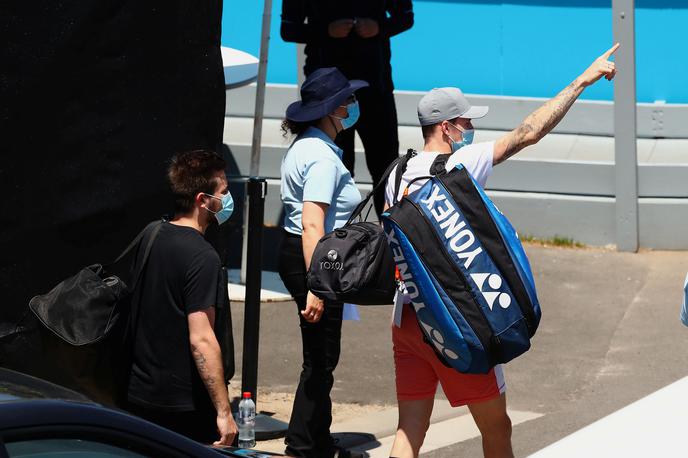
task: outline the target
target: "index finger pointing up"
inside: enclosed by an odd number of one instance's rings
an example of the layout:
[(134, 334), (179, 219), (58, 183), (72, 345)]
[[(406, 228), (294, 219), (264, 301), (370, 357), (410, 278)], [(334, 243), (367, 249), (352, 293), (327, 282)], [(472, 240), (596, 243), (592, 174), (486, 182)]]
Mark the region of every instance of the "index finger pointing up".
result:
[(617, 50), (620, 46), (620, 43), (616, 43), (616, 44), (603, 54), (603, 56), (605, 59), (609, 59)]

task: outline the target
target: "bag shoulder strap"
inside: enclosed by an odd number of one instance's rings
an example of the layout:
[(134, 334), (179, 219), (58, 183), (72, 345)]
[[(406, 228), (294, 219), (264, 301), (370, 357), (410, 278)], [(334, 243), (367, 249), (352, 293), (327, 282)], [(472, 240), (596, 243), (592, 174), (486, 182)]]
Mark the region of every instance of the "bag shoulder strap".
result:
[[(409, 181), (407, 185), (408, 188), (415, 182), (420, 180), (429, 179), (435, 176), (441, 175), (447, 172), (446, 168), (446, 164), (451, 156), (450, 154), (439, 154), (434, 160), (429, 169), (428, 175), (418, 176)], [(398, 193), (401, 182), (401, 178), (402, 177), (398, 176), (397, 186), (395, 192), (395, 199), (397, 199)]]
[[(132, 251), (140, 242), (143, 238), (146, 233), (157, 225), (157, 226), (161, 226), (164, 220), (160, 220), (158, 221), (154, 221), (150, 223), (134, 238), (120, 255), (112, 262), (109, 265), (117, 264), (120, 261)], [(157, 230), (155, 234), (157, 237)]]
[[(127, 252), (132, 250), (134, 246), (142, 240), (146, 234), (150, 232), (143, 256), (140, 263), (136, 264), (134, 260), (136, 268), (133, 276), (134, 280), (131, 286), (131, 300), (129, 304), (130, 309), (128, 314), (125, 332), (122, 342), (124, 346), (125, 358), (126, 362), (123, 366), (126, 376), (123, 378), (128, 382), (133, 363), (133, 347), (136, 342), (136, 336), (140, 313), (140, 290), (136, 288), (149, 257), (154, 242), (165, 221), (165, 219), (148, 224), (137, 236), (117, 260), (125, 256)], [(121, 393), (123, 399), (127, 399), (128, 387), (128, 383), (124, 383)]]
[(405, 172), (408, 161), (416, 155), (416, 151), (412, 149), (408, 149), (406, 154), (397, 158), (390, 164), (381, 177), (379, 181), (362, 201), (356, 207), (346, 224), (348, 225), (358, 217), (367, 203), (373, 196), (377, 190), (386, 184), (388, 178), (396, 166), (397, 168), (397, 177), (400, 169)]
[(396, 204), (398, 201), (398, 195), (402, 180), (403, 174), (405, 173), (407, 166), (409, 160), (417, 154), (416, 150), (408, 149), (406, 157), (409, 157), (402, 163), (400, 162), (396, 170), (395, 177), (395, 183), (393, 199), (393, 204)]
[(142, 237), (136, 236), (140, 241), (146, 233), (150, 232), (143, 256), (140, 263), (135, 263), (136, 266), (133, 277), (134, 280), (131, 286), (131, 290), (134, 291), (139, 281), (143, 271), (147, 263), (154, 242), (160, 230), (164, 223), (164, 221), (157, 221), (150, 224), (139, 234)]
[(450, 157), (450, 154), (439, 154), (435, 159), (432, 164), (429, 170), (429, 175), (436, 176), (441, 175), (447, 172), (446, 165)]

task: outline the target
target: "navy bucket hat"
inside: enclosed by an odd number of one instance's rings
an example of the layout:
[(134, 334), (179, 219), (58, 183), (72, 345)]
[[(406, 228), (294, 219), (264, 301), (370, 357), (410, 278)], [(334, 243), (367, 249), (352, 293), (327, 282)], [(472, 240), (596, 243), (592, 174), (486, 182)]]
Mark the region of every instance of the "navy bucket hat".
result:
[(331, 113), (358, 89), (369, 86), (367, 82), (360, 80), (348, 80), (336, 67), (320, 68), (309, 75), (301, 87), (301, 100), (290, 104), (286, 111), (286, 119), (297, 122), (306, 122), (319, 119)]

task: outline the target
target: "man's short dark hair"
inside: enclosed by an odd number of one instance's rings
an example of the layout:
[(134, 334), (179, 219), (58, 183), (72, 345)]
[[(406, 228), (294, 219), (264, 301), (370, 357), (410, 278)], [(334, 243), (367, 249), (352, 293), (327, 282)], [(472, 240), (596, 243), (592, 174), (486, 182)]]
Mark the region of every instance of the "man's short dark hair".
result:
[(194, 206), (195, 196), (199, 193), (213, 194), (217, 186), (217, 179), (213, 177), (218, 171), (225, 171), (226, 163), (215, 151), (205, 150), (195, 150), (176, 154), (172, 159), (168, 169), (168, 178), (175, 201), (175, 213), (182, 214), (191, 212)]
[(426, 139), (432, 136), (437, 125), (438, 124), (431, 124), (429, 125), (421, 126), (423, 139)]
[[(426, 139), (430, 137), (434, 134), (434, 132), (437, 127), (441, 122), (437, 123), (423, 126), (421, 126), (423, 138)], [(447, 120), (449, 122), (453, 124), (456, 124), (457, 120), (461, 117), (459, 117)]]

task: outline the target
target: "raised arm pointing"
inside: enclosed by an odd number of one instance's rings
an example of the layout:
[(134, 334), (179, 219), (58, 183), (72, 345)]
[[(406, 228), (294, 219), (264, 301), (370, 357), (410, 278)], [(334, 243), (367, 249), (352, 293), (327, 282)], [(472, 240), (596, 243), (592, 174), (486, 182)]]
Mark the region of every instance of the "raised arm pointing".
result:
[(548, 133), (561, 121), (572, 105), (586, 87), (592, 85), (604, 76), (610, 82), (616, 74), (615, 62), (609, 60), (619, 47), (620, 43), (616, 44), (600, 56), (578, 77), (555, 97), (551, 99), (531, 114), (515, 129), (497, 140), (495, 144), (493, 162), (496, 165), (511, 157), (525, 147), (536, 143)]

